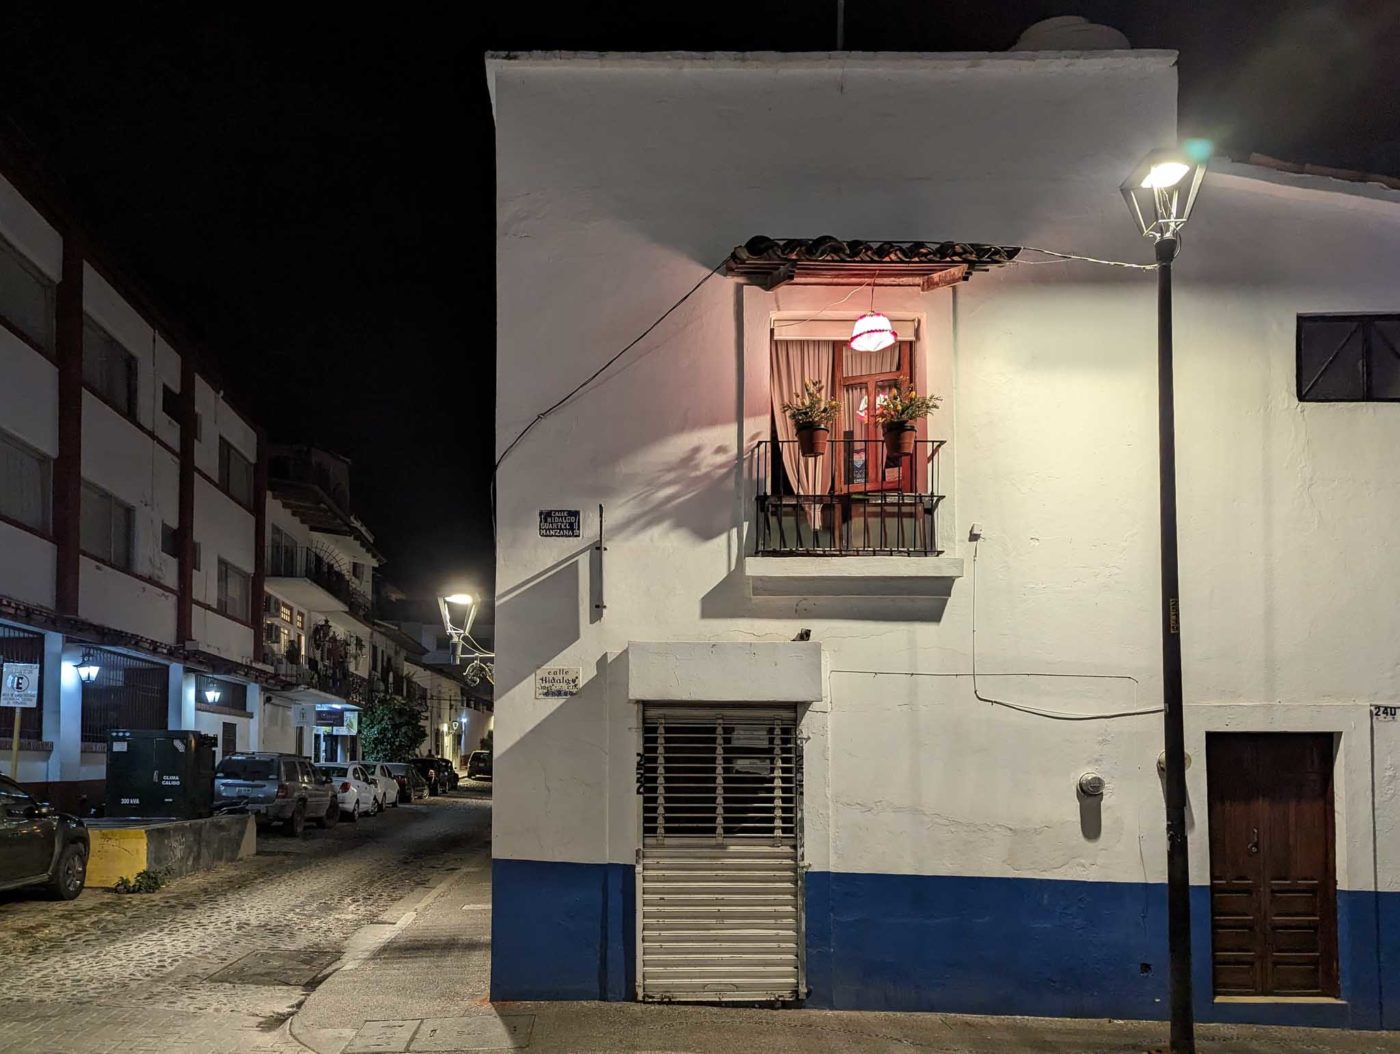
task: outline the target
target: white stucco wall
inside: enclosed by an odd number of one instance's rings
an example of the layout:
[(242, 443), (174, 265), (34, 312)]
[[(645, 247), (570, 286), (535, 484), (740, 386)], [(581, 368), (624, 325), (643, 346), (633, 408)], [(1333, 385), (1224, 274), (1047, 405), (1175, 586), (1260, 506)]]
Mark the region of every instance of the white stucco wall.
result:
[[(636, 844), (636, 711), (627, 691), (628, 641), (786, 641), (808, 628), (828, 662), (827, 698), (807, 710), (806, 856), (814, 869), (1161, 881), (1160, 715), (1108, 717), (1161, 704), (1157, 577), (1154, 277), (1149, 272), (1026, 262), (929, 295), (881, 289), (880, 305), (919, 313), (928, 325), (918, 352), (944, 404), (929, 433), (944, 438), (945, 546), (967, 566), (946, 597), (752, 597), (742, 570), (754, 494), (742, 460), (769, 431), (768, 320), (773, 313), (829, 309), (845, 290), (785, 287), (773, 294), (714, 278), (602, 380), (536, 427), (503, 464), (497, 481), (497, 857), (628, 863)], [(1116, 187), (1146, 149), (1174, 140), (1175, 71), (1162, 55), (1041, 58), (506, 61), (492, 65), (498, 148), (498, 454), (542, 410), (636, 336), (739, 243), (756, 234), (1003, 242), (1147, 262)], [(1338, 813), (1360, 797), (1370, 765), (1364, 703), (1396, 699), (1395, 614), (1384, 586), (1400, 569), (1388, 538), (1395, 515), (1393, 448), (1400, 422), (1388, 406), (1300, 406), (1293, 397), (1294, 317), (1300, 312), (1394, 309), (1400, 203), (1274, 185), (1221, 166), (1208, 178), (1177, 269), (1178, 439), (1186, 690), (1196, 763), (1189, 774), (1197, 845), (1204, 844), (1204, 730), (1229, 721), (1341, 731)], [(1338, 828), (1340, 885), (1369, 888), (1372, 838), (1354, 805)], [(533, 672), (542, 665), (582, 666), (585, 687), (572, 699), (534, 699)], [(538, 538), (538, 509), (583, 509), (581, 539)], [(977, 590), (975, 660), (983, 697), (1099, 719), (1067, 722), (978, 701), (973, 694), (973, 589)], [(593, 608), (599, 573), (591, 553), (600, 502), (607, 507), (606, 612)], [(1109, 780), (1099, 818), (1084, 815), (1074, 781), (1090, 769)], [(879, 144), (877, 165), (852, 162), (860, 144)], [(1195, 881), (1205, 880), (1206, 853), (1195, 853)], [(976, 549), (965, 539), (974, 521), (985, 533)], [(1382, 861), (1388, 888), (1400, 872)]]
[[(0, 327), (0, 431), (51, 459), (57, 456), (57, 371), (52, 361), (7, 330)], [(9, 524), (0, 524), (0, 581), (7, 584), (6, 594), (21, 600), (50, 607), (54, 604), (54, 544)], [(62, 243), (56, 231), (4, 179), (0, 177), (0, 235), (23, 254), (33, 266), (56, 282), (61, 266)]]

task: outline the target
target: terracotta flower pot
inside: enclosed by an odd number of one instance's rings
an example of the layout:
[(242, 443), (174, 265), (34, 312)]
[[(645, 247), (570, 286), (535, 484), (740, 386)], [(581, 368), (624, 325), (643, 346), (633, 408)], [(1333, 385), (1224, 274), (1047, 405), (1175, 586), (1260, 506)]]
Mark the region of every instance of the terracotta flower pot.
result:
[(908, 455), (913, 453), (916, 436), (916, 429), (912, 423), (904, 422), (897, 422), (885, 427), (883, 431), (885, 447), (886, 458)]
[(796, 431), (801, 456), (805, 458), (814, 458), (822, 456), (827, 452), (829, 436), (829, 431), (826, 427), (818, 426), (799, 427)]

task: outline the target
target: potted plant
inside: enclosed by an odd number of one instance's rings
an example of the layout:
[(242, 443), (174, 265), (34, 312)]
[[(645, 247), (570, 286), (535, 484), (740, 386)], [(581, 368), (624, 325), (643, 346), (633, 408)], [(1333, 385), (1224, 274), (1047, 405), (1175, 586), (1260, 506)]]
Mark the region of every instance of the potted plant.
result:
[(804, 391), (799, 395), (795, 394), (792, 401), (783, 403), (782, 409), (790, 418), (795, 428), (801, 456), (805, 458), (813, 458), (825, 455), (829, 438), (829, 426), (839, 413), (839, 401), (825, 397), (823, 381), (804, 381)]
[(904, 390), (896, 389), (878, 397), (874, 420), (882, 427), (887, 458), (911, 454), (914, 449), (916, 422), (932, 413), (941, 404), (941, 397), (936, 395), (921, 395), (911, 386)]

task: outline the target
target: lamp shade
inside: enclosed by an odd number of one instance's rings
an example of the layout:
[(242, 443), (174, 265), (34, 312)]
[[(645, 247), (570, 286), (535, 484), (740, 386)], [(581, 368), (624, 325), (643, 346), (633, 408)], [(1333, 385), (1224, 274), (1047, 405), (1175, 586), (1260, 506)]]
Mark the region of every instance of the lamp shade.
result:
[(1142, 235), (1158, 240), (1176, 237), (1187, 222), (1205, 172), (1211, 149), (1210, 144), (1200, 140), (1190, 140), (1177, 149), (1152, 151), (1131, 173), (1119, 188)]
[(877, 312), (871, 312), (861, 316), (855, 321), (849, 345), (853, 350), (865, 352), (879, 351), (889, 347), (897, 341), (897, 334), (888, 318)]
[(203, 693), (206, 701), (210, 705), (216, 705), (221, 697), (221, 690), (213, 685), (205, 689)]
[(97, 661), (94, 652), (90, 649), (85, 649), (76, 669), (81, 682), (89, 685), (95, 681), (100, 671), (100, 666)]

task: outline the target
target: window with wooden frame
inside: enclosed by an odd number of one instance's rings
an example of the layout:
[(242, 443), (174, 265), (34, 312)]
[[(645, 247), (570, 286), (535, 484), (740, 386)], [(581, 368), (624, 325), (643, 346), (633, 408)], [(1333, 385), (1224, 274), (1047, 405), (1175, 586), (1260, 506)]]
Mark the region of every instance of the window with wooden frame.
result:
[(47, 536), (50, 528), (52, 463), (50, 459), (16, 438), (0, 431), (0, 518), (16, 523)]
[(220, 612), (242, 622), (250, 622), (251, 592), (251, 575), (220, 558), (218, 562), (217, 607)]
[(91, 318), (85, 316), (83, 334), (83, 382), (120, 413), (133, 421), (137, 420), (137, 390), (138, 368), (136, 357)]
[(251, 509), (254, 503), (254, 472), (252, 462), (239, 451), (224, 437), (220, 437), (220, 471), (219, 482), (222, 489), (237, 502), (246, 508)]
[[(872, 490), (893, 489), (914, 490), (912, 465), (906, 463), (908, 459), (889, 464), (884, 456), (882, 431), (875, 415), (880, 403), (893, 391), (909, 388), (914, 382), (913, 341), (901, 340), (881, 351), (863, 352), (841, 345), (835, 358), (835, 393), (840, 405), (835, 436), (843, 441), (836, 468), (838, 490)], [(918, 438), (924, 438), (924, 427), (920, 421)]]
[(55, 283), (46, 276), (19, 250), (4, 239), (0, 237), (0, 323), (47, 355), (52, 355), (54, 348), (56, 290)]
[(133, 563), (134, 515), (133, 508), (106, 492), (83, 480), (82, 487), (80, 521), (80, 548), (86, 554), (122, 570), (131, 570)]

